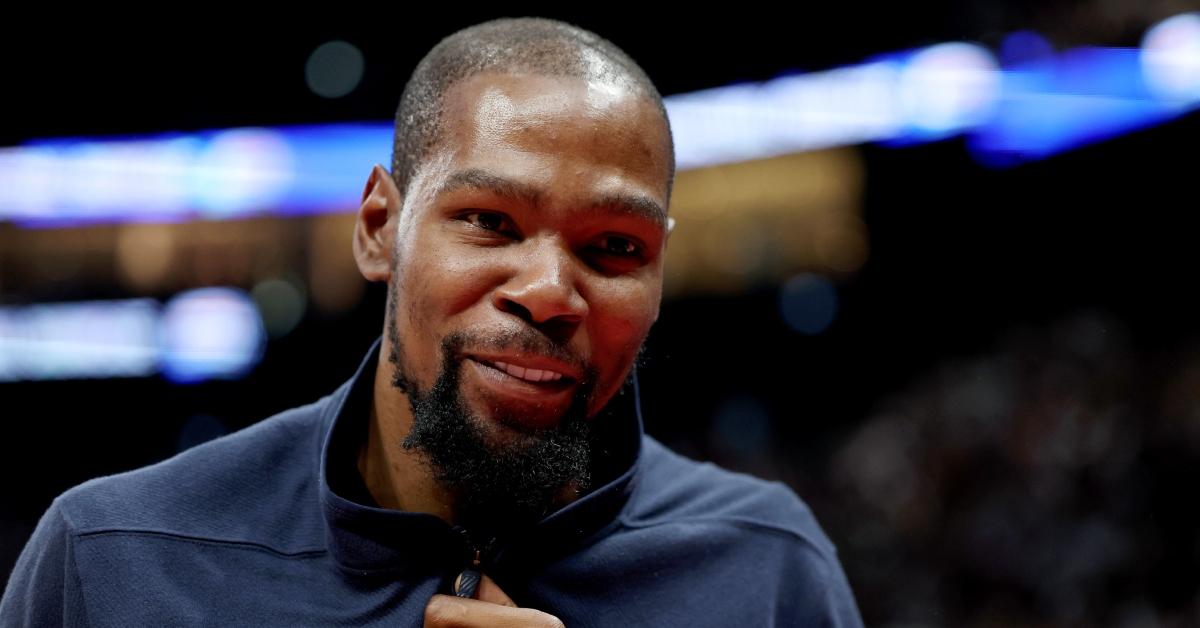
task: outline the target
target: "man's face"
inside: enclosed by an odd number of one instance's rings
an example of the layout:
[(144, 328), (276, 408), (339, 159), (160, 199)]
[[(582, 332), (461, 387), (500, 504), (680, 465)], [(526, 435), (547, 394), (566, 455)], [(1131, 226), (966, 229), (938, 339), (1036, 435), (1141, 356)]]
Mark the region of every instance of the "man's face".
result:
[(395, 240), (388, 326), (398, 381), (422, 394), (433, 390), (435, 382), (451, 382), (457, 390), (441, 392), (455, 398), (492, 446), (515, 445), (557, 429), (568, 414), (595, 416), (620, 389), (659, 310), (667, 226), (669, 143), (660, 113), (651, 102), (624, 89), (578, 79), (529, 75), (483, 74), (457, 83), (446, 95), (442, 137), (413, 178), (393, 228)]

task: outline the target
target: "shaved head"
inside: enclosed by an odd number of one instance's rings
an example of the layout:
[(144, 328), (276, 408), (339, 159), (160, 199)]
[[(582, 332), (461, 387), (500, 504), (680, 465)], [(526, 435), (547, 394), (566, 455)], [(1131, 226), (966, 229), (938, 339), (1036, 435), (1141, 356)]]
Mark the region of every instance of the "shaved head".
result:
[[(652, 101), (661, 112), (670, 139), (669, 125), (661, 96), (645, 73), (630, 57), (612, 43), (591, 32), (563, 22), (539, 18), (504, 18), (468, 27), (445, 38), (420, 61), (404, 89), (396, 115), (392, 163), (392, 176), (402, 194), (406, 194), (408, 185), (421, 163), (442, 137), (443, 97), (452, 86), (466, 78), (483, 73), (532, 74), (573, 78), (619, 86)], [(668, 178), (668, 199), (674, 175), (673, 141), (668, 152), (671, 156)]]

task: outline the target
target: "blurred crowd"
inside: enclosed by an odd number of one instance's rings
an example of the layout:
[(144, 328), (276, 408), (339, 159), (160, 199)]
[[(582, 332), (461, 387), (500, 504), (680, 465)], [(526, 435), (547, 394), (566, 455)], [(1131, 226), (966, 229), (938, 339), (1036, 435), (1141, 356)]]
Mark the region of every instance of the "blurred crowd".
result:
[(809, 500), (835, 541), (870, 626), (1200, 626), (1200, 508), (1192, 491), (1200, 480), (1200, 344), (1191, 342), (1156, 348), (1137, 347), (1130, 329), (1104, 312), (1084, 312), (1052, 325), (1012, 329), (989, 354), (947, 361), (910, 382), (875, 410), (836, 451), (830, 462), (827, 488)]

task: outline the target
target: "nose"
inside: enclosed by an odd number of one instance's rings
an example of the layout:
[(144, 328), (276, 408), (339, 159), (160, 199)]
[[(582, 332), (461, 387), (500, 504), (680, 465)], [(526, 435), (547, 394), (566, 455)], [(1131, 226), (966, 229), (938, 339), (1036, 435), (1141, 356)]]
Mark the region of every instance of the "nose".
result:
[(530, 239), (525, 241), (527, 252), (517, 260), (517, 271), (494, 292), (494, 304), (498, 309), (518, 316), (547, 333), (565, 340), (588, 315), (588, 303), (578, 289), (574, 254), (556, 238)]

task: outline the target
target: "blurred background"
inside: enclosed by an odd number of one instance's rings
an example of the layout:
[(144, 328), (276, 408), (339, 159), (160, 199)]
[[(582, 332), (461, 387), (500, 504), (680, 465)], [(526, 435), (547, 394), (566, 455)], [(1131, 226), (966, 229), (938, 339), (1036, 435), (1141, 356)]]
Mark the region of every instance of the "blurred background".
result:
[[(1178, 0), (970, 1), (946, 4), (828, 2), (776, 12), (719, 6), (710, 13), (510, 10), (566, 19), (609, 38), (639, 61), (667, 98), (681, 168), (671, 211), (678, 221), (667, 262), (667, 297), (642, 370), (647, 430), (683, 454), (788, 483), (808, 502), (836, 545), (869, 626), (1189, 626), (1200, 620), (1200, 354), (1196, 291), (1200, 110), (1200, 4)], [(361, 280), (349, 252), (353, 215), (372, 164), (390, 164), (390, 117), (415, 62), (445, 34), (502, 13), (415, 15), (400, 9), (325, 9), (271, 17), (81, 14), (32, 16), (0, 41), (4, 100), (0, 131), (0, 475), (0, 574), (6, 576), (41, 513), (58, 493), (88, 478), (143, 466), (327, 393), (349, 377), (381, 328), (385, 292)]]

